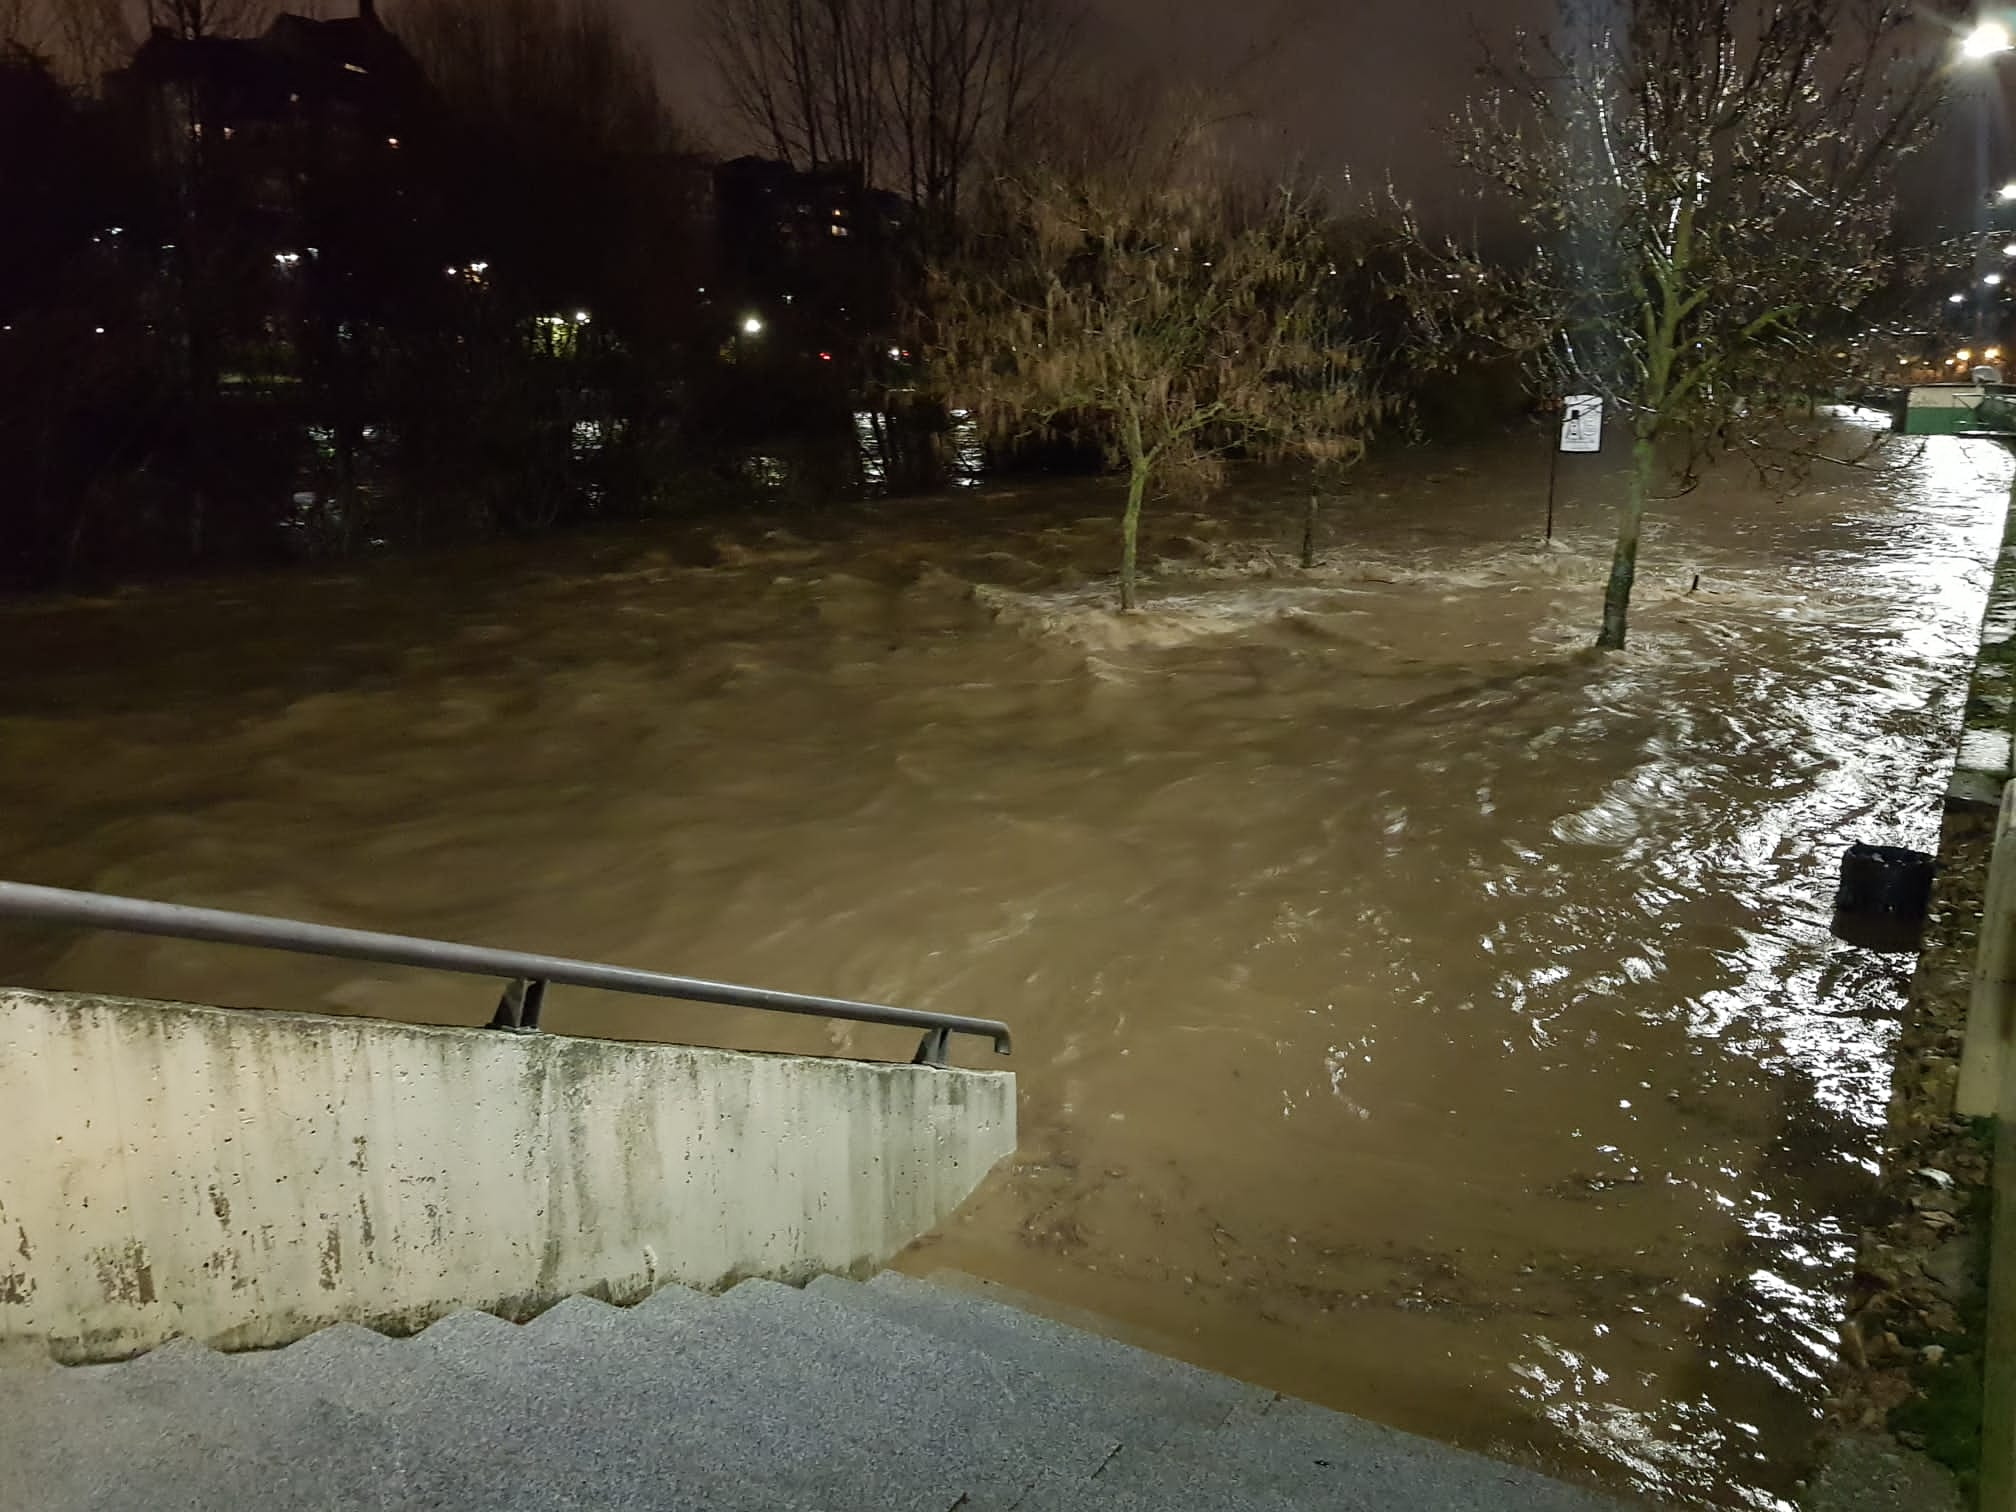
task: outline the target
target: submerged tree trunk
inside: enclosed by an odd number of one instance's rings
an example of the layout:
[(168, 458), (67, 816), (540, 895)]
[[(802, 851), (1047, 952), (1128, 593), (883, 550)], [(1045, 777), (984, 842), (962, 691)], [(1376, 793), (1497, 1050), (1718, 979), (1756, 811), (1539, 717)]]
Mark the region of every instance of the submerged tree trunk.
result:
[(1150, 470), (1148, 459), (1137, 457), (1130, 464), (1129, 489), (1123, 524), (1123, 550), (1120, 582), (1121, 608), (1125, 613), (1138, 609), (1137, 584), (1137, 545), (1139, 520)]
[(1307, 571), (1315, 567), (1315, 545), (1321, 495), (1312, 490), (1308, 497), (1305, 514), (1302, 538), (1300, 566)]
[(1635, 578), (1636, 561), (1643, 515), (1657, 460), (1653, 439), (1641, 435), (1634, 441), (1632, 478), (1626, 500), (1620, 509), (1618, 535), (1604, 601), (1601, 629), (1596, 644), (1601, 649), (1622, 649), (1626, 643), (1628, 607)]

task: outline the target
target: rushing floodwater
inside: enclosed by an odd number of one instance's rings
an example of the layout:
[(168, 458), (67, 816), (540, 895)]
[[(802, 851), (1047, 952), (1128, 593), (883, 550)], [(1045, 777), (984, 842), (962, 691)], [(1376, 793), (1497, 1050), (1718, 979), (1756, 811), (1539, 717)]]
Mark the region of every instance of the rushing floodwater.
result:
[[(1631, 652), (1588, 656), (1613, 480), (1571, 465), (1556, 548), (1535, 543), (1545, 456), (1533, 445), (1382, 466), (1334, 513), (1325, 563), (1307, 575), (1269, 554), (1297, 535), (1293, 490), (1255, 483), (1205, 512), (1165, 507), (1151, 521), (1150, 555), (1165, 559), (1146, 614), (1109, 612), (1114, 499), (1103, 487), (1031, 488), (375, 568), (368, 576), (247, 580), (1, 610), (0, 844), (13, 877), (512, 945), (1006, 1018), (1016, 1029), (1023, 1155), (908, 1264), (957, 1266), (1100, 1312), (1199, 1361), (1386, 1421), (1620, 1488), (1762, 1508), (1786, 1494), (1815, 1416), (1881, 1112), (1908, 960), (1840, 945), (1825, 927), (1837, 851), (1850, 840), (1930, 842), (2007, 477), (1999, 452), (1937, 440), (1901, 475), (1835, 471), (1789, 502), (1723, 478), (1664, 511), (1647, 547)], [(61, 936), (0, 930), (0, 977), (39, 984), (475, 1022), (493, 1006), (488, 984), (154, 940)], [(560, 992), (547, 1010), (553, 1029), (908, 1057), (912, 1035)]]

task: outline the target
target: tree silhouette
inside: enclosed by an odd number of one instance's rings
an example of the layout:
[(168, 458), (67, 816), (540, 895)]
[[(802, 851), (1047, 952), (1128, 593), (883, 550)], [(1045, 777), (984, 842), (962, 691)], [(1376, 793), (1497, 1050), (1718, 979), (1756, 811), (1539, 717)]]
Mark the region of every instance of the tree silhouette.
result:
[(1510, 200), (1540, 246), (1510, 287), (1519, 338), (1551, 391), (1601, 394), (1631, 428), (1633, 464), (1618, 523), (1598, 645), (1623, 647), (1643, 517), (1663, 471), (1685, 490), (1705, 459), (1731, 447), (1759, 454), (1788, 416), (1809, 404), (1820, 346), (1886, 279), (1899, 167), (1928, 134), (1947, 34), (1920, 22), (1926, 7), (1872, 0), (1561, 0), (1554, 29), (1488, 64), (1489, 92), (1458, 127), (1461, 157)]

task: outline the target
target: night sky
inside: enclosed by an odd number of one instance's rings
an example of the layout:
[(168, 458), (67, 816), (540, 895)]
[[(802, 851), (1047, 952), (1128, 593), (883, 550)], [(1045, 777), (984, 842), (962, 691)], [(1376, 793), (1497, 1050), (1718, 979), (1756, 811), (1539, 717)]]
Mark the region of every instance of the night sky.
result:
[[(1501, 37), (1516, 24), (1543, 24), (1553, 11), (1551, 0), (1483, 0), (1474, 6), (1455, 0), (1258, 0), (1231, 6), (1220, 0), (1089, 0), (1091, 14), (1083, 51), (1088, 69), (1157, 67), (1178, 78), (1229, 89), (1289, 156), (1326, 175), (1346, 170), (1375, 185), (1390, 173), (1401, 192), (1432, 207), (1449, 205), (1458, 182), (1436, 133), (1472, 87), (1478, 54), (1476, 24)], [(632, 15), (658, 58), (670, 95), (713, 147), (733, 152), (755, 144), (740, 140), (714, 99), (708, 65), (693, 43), (698, 7), (694, 0), (616, 0)]]
[[(1487, 234), (1491, 218), (1472, 201), (1473, 181), (1453, 165), (1439, 133), (1475, 86), (1482, 37), (1501, 43), (1519, 26), (1544, 30), (1557, 12), (1552, 0), (1252, 0), (1086, 0), (1089, 12), (1081, 62), (1089, 77), (1147, 69), (1226, 92), (1254, 115), (1254, 132), (1280, 158), (1326, 176), (1351, 173), (1362, 189), (1377, 189), (1388, 177), (1435, 230)], [(1961, 84), (1941, 140), (1907, 179), (1905, 220), (1921, 234), (1967, 227), (1980, 194), (2016, 171), (2009, 124), (2016, 60), (2005, 60), (1992, 74)], [(712, 150), (730, 154), (755, 148), (721, 107), (697, 35), (700, 0), (616, 0), (654, 52), (671, 101)], [(1991, 143), (1986, 164), (1976, 162), (1975, 129), (1986, 122)]]

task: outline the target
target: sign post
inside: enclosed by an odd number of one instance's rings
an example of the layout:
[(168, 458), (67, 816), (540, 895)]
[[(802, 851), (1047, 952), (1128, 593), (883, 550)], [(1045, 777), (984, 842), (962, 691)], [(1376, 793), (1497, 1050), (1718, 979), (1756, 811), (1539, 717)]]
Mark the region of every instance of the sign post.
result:
[(1564, 452), (1585, 453), (1600, 453), (1603, 400), (1599, 395), (1569, 395), (1563, 399), (1563, 416), (1557, 445), (1550, 452), (1545, 540), (1551, 543), (1559, 455)]

